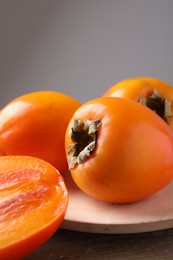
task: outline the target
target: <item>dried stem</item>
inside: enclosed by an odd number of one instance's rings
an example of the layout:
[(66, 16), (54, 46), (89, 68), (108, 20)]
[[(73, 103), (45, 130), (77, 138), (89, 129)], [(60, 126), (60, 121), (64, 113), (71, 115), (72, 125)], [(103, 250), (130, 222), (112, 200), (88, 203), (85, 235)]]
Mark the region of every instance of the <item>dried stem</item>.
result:
[(171, 109), (171, 101), (167, 100), (164, 96), (163, 98), (155, 88), (151, 96), (144, 97), (140, 97), (139, 102), (140, 103), (146, 106), (155, 112), (167, 123), (169, 123), (169, 117), (173, 115), (173, 113)]
[(99, 127), (101, 124), (101, 120), (85, 120), (84, 122), (80, 120), (73, 120), (70, 129), (69, 134), (71, 138), (74, 143), (73, 144), (69, 144), (68, 149), (68, 159), (69, 169), (74, 167), (76, 163), (80, 164), (84, 162), (86, 158), (90, 156), (96, 145), (97, 131)]

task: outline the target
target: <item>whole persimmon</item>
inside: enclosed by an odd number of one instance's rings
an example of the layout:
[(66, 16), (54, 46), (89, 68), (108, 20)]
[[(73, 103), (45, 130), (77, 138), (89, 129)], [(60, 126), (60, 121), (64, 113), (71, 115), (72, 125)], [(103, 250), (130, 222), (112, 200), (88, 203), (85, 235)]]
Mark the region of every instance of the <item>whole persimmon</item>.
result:
[(95, 198), (104, 201), (115, 203), (127, 203), (141, 200), (150, 196), (165, 187), (173, 178), (173, 133), (168, 125), (155, 113), (146, 107), (136, 102), (127, 99), (107, 97), (103, 97), (91, 100), (80, 106), (73, 115), (67, 128), (65, 139), (66, 154), (72, 178), (80, 189)]
[(0, 155), (27, 155), (37, 157), (47, 161), (57, 168), (61, 172), (67, 171), (67, 164), (65, 154), (64, 141), (66, 128), (72, 115), (80, 105), (78, 101), (71, 97), (62, 93), (54, 91), (37, 91), (39, 92), (34, 92), (23, 95), (13, 100), (2, 109), (0, 115)]
[(63, 178), (57, 169), (47, 162), (40, 159), (28, 156), (1, 156), (0, 159), (0, 259), (7, 260), (16, 260), (21, 259), (35, 250), (49, 239), (54, 234), (61, 224), (64, 218), (68, 204), (68, 192)]
[(134, 101), (138, 102), (146, 106), (158, 114), (170, 127), (173, 131), (173, 87), (166, 82), (162, 80), (156, 78), (142, 77), (138, 77), (136, 78), (130, 78), (122, 80), (108, 88), (103, 95), (105, 97), (118, 97), (130, 99)]

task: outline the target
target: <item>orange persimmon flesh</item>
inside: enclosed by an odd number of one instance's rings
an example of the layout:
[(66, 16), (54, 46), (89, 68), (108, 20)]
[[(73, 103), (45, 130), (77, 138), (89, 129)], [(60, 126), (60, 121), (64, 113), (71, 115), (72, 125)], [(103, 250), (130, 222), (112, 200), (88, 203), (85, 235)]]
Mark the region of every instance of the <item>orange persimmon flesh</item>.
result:
[(68, 201), (68, 194), (62, 175), (52, 165), (40, 159), (28, 156), (2, 156), (0, 159), (0, 259), (20, 259), (32, 252), (48, 240), (59, 227), (63, 220), (66, 212)]

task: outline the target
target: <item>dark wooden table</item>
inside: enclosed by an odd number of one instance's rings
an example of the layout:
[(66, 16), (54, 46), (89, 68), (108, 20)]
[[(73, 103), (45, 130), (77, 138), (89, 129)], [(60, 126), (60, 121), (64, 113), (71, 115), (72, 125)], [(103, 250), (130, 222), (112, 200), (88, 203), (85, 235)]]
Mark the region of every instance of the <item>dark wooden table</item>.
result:
[(42, 259), (42, 260), (65, 259), (79, 259), (83, 260), (88, 259), (98, 260), (103, 259), (107, 260), (112, 259), (121, 260), (128, 259), (132, 260), (137, 259), (142, 260), (146, 260), (150, 259), (155, 260), (161, 259), (162, 260), (173, 259), (173, 229), (166, 230), (146, 233), (130, 234), (99, 234), (85, 233), (65, 230), (59, 229), (49, 241), (39, 248), (33, 253), (24, 260)]

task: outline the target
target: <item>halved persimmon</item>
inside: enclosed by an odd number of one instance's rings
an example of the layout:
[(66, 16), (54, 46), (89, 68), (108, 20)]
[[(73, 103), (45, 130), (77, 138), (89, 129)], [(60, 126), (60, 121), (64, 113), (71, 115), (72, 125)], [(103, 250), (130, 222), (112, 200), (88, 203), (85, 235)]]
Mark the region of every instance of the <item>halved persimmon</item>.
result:
[(2, 109), (0, 115), (0, 155), (24, 155), (37, 157), (47, 161), (57, 168), (61, 173), (67, 171), (67, 164), (65, 156), (64, 141), (66, 128), (72, 115), (80, 105), (78, 101), (71, 97), (62, 93), (54, 91), (39, 91), (37, 92), (29, 93), (21, 96), (13, 100)]
[(68, 193), (63, 178), (56, 168), (43, 160), (28, 156), (1, 156), (0, 159), (0, 259), (20, 259), (32, 252), (49, 239), (59, 227), (63, 220), (65, 215), (68, 203)]

